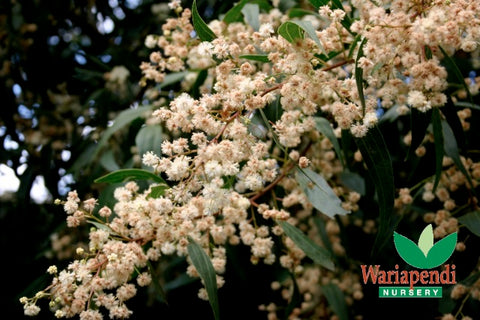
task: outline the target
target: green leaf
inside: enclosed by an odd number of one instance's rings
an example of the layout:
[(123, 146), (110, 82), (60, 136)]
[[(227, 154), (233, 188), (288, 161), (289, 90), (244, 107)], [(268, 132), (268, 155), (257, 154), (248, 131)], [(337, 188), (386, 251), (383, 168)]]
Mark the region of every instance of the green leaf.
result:
[(155, 290), (158, 295), (159, 298), (160, 296), (161, 301), (165, 302), (167, 301), (166, 296), (166, 294), (160, 283), (160, 280), (158, 276), (156, 271), (154, 270), (153, 266), (149, 260), (147, 260), (147, 266), (150, 274), (152, 278), (152, 282)]
[(462, 224), (466, 226), (471, 232), (480, 237), (480, 211), (474, 211), (469, 213), (468, 213), (458, 218), (458, 221)]
[(443, 165), (444, 147), (444, 138), (442, 128), (442, 124), (441, 120), (440, 111), (436, 108), (434, 108), (432, 116), (432, 124), (434, 137), (435, 149), (435, 159), (436, 157), (435, 166), (435, 179), (434, 183), (433, 192), (435, 192), (441, 177)]
[(264, 54), (251, 54), (249, 55), (243, 55), (239, 56), (239, 58), (256, 61), (267, 63), (270, 62), (268, 55)]
[(141, 128), (136, 137), (135, 142), (138, 150), (138, 154), (141, 156), (149, 151), (153, 151), (156, 155), (160, 155), (161, 153), (162, 134), (162, 130), (161, 126), (157, 125), (146, 125)]
[(361, 39), (361, 35), (359, 34), (355, 36), (354, 39), (351, 44), (349, 50), (348, 54), (348, 58), (351, 59), (353, 58), (354, 51), (358, 43)]
[(197, 34), (201, 41), (213, 41), (216, 37), (215, 33), (211, 30), (201, 17), (199, 14), (197, 7), (196, 0), (193, 1), (192, 10), (192, 20), (194, 28)]
[(129, 180), (151, 180), (158, 183), (166, 184), (163, 178), (149, 171), (141, 169), (121, 169), (110, 173), (103, 176), (93, 181), (96, 183), (116, 183), (123, 182)]
[(311, 22), (309, 21), (292, 20), (284, 22), (278, 29), (278, 34), (285, 38), (288, 41), (293, 44), (299, 39), (304, 39), (304, 32), (313, 40), (314, 40), (317, 45), (326, 56), (327, 54), (321, 43)]
[(307, 20), (303, 21), (304, 20), (292, 20), (291, 22), (296, 24), (302, 28), (312, 40), (314, 40), (317, 45), (323, 53), (323, 54), (327, 55), (327, 54), (322, 44), (319, 39), (313, 26), (311, 22)]
[(345, 297), (343, 293), (340, 289), (336, 284), (331, 283), (326, 285), (320, 286), (323, 294), (327, 300), (329, 305), (332, 309), (334, 313), (338, 316), (339, 320), (348, 320), (349, 318), (348, 313), (348, 309), (345, 301)]
[(431, 49), (427, 44), (426, 46), (425, 44), (424, 49), (425, 56), (427, 59), (428, 60), (432, 59), (433, 55)]
[(257, 4), (246, 3), (244, 6), (241, 10), (242, 13), (244, 17), (246, 23), (252, 27), (255, 31), (258, 31), (260, 27), (259, 12), (260, 14), (259, 5)]
[(332, 144), (337, 155), (343, 166), (344, 167), (346, 166), (344, 157), (340, 147), (340, 145), (331, 125), (329, 121), (326, 119), (322, 117), (316, 117), (314, 118), (316, 125), (316, 129), (329, 139), (329, 140)]
[(383, 123), (387, 121), (391, 123), (393, 123), (400, 115), (398, 112), (398, 105), (394, 105), (394, 106), (386, 110), (386, 111), (383, 116), (379, 119), (379, 124)]
[(365, 196), (366, 192), (365, 179), (360, 175), (354, 172), (353, 172), (346, 170), (341, 173), (340, 178), (343, 184), (349, 188), (359, 193), (360, 195)]
[(117, 164), (112, 150), (106, 150), (108, 151), (104, 152), (100, 158), (100, 163), (104, 169), (106, 169), (108, 171), (115, 171), (120, 169), (120, 166)]
[(433, 242), (434, 238), (433, 233), (433, 229), (431, 224), (430, 224), (425, 227), (420, 236), (418, 242), (418, 246), (425, 256), (427, 256), (429, 251), (433, 246)]
[(192, 97), (196, 99), (200, 98), (201, 95), (200, 90), (200, 86), (202, 86), (208, 76), (208, 70), (200, 70), (195, 81), (191, 89)]
[(480, 105), (468, 102), (465, 102), (459, 101), (454, 103), (454, 105), (458, 107), (469, 108), (476, 110), (480, 110)]
[(162, 184), (157, 186), (151, 187), (151, 191), (147, 198), (155, 198), (153, 199), (159, 198), (159, 197), (164, 195), (165, 194), (165, 190), (169, 189), (169, 186), (165, 184)]
[(442, 119), (441, 123), (444, 141), (444, 148), (445, 154), (453, 160), (455, 164), (464, 175), (467, 179), (469, 184), (471, 186), (471, 190), (475, 195), (475, 188), (470, 176), (468, 172), (465, 168), (461, 160), (457, 143), (455, 136), (450, 126), (447, 121)]
[(220, 319), (220, 313), (217, 289), (216, 274), (211, 261), (209, 257), (200, 245), (196, 243), (193, 239), (189, 237), (189, 243), (187, 247), (188, 253), (190, 258), (200, 277), (203, 281), (206, 290), (208, 295), (209, 301), (213, 311), (216, 320)]
[(367, 41), (367, 38), (364, 38), (361, 43), (358, 50), (357, 57), (355, 61), (355, 79), (360, 101), (362, 108), (362, 114), (365, 115), (366, 105), (364, 94), (363, 81), (363, 69), (358, 66), (359, 59), (364, 56), (363, 51), (363, 47)]
[(285, 319), (287, 319), (295, 308), (298, 307), (302, 300), (301, 297), (297, 283), (297, 282), (293, 273), (289, 273), (293, 283), (293, 289), (292, 296), (289, 303), (285, 309)]
[(316, 244), (310, 239), (300, 230), (287, 222), (283, 221), (278, 221), (278, 223), (284, 231), (287, 236), (310, 258), (316, 263), (334, 272), (334, 264), (331, 258), (330, 253), (326, 249), (321, 247)]
[(330, 51), (327, 55), (322, 53), (322, 54), (315, 53), (314, 56), (320, 59), (322, 63), (322, 65), (326, 65), (326, 61), (327, 62), (331, 60), (336, 57), (342, 53), (342, 51)]
[(280, 142), (277, 135), (273, 129), (271, 125), (269, 120), (265, 114), (264, 110), (262, 109), (257, 109), (259, 112), (264, 123), (264, 124), (269, 132), (272, 134), (272, 137), (277, 146), (284, 152), (286, 153), (286, 149), (284, 147)]
[(334, 255), (333, 248), (327, 233), (326, 230), (326, 225), (324, 221), (321, 217), (317, 216), (313, 216), (313, 220), (321, 238), (323, 244), (333, 257), (334, 257)]
[(289, 42), (293, 44), (295, 43), (297, 39), (304, 39), (303, 29), (298, 25), (294, 23), (291, 21), (287, 21), (282, 24), (278, 29), (278, 34), (282, 36), (284, 38)]
[(318, 15), (318, 14), (310, 10), (307, 10), (299, 8), (292, 8), (289, 12), (288, 14), (289, 18), (300, 18), (307, 15)]
[[(339, 9), (343, 11), (345, 11), (345, 10), (340, 0), (309, 0), (310, 3), (317, 9), (318, 9), (322, 6), (326, 5), (331, 7), (331, 9)], [(351, 18), (350, 18), (347, 13), (344, 18), (341, 22), (341, 23), (345, 28), (346, 30), (352, 34), (353, 34), (350, 29), (352, 22)]]
[(341, 207), (341, 201), (322, 176), (308, 168), (306, 169), (297, 168), (297, 173), (296, 178), (300, 186), (305, 193), (308, 199), (317, 210), (332, 218), (334, 215), (338, 214), (342, 215), (350, 213)]
[(415, 150), (419, 147), (423, 140), (425, 136), (432, 117), (432, 112), (430, 111), (426, 112), (422, 112), (412, 107), (410, 114), (411, 134), (411, 140), (410, 147), (406, 159), (411, 160), (415, 154)]
[(91, 220), (87, 220), (87, 222), (93, 225), (99, 230), (103, 230), (108, 232), (112, 234), (113, 232), (111, 228), (105, 224), (100, 223), (96, 221)]
[(96, 147), (91, 157), (94, 158), (106, 144), (112, 135), (136, 119), (142, 116), (152, 110), (151, 106), (143, 106), (133, 109), (129, 109), (121, 112), (115, 119), (112, 125), (105, 130), (102, 134), (101, 138)]
[(392, 164), (389, 152), (380, 130), (376, 125), (375, 127), (369, 129), (365, 137), (355, 139), (364, 161), (368, 169), (369, 174), (374, 183), (378, 197), (379, 211), (379, 229), (375, 241), (373, 251), (375, 256), (391, 238), (394, 226), (392, 222), (392, 216), (395, 193)]
[(157, 88), (160, 89), (161, 89), (168, 86), (183, 80), (188, 73), (188, 71), (185, 71), (181, 72), (176, 72), (165, 75), (164, 80), (159, 84)]
[(183, 273), (173, 280), (166, 283), (165, 286), (165, 290), (170, 291), (190, 284), (196, 281), (197, 280), (189, 276), (185, 273)]
[(245, 5), (251, 1), (246, 0), (243, 0), (238, 3), (226, 13), (222, 21), (228, 24), (229, 24), (233, 22), (241, 22), (242, 20), (242, 10)]
[(458, 82), (458, 83), (462, 85), (466, 91), (468, 99), (473, 103), (473, 98), (469, 89), (468, 85), (467, 85), (463, 76), (460, 70), (455, 62), (447, 53), (441, 46), (438, 46), (444, 56), (444, 61), (445, 61), (447, 65), (452, 71), (454, 76)]

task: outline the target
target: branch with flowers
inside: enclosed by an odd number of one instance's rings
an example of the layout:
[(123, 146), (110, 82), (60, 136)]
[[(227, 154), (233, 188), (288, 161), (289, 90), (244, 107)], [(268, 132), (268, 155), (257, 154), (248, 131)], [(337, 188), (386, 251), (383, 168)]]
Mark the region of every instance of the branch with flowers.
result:
[[(186, 275), (203, 280), (197, 296), (210, 302), (215, 320), (222, 314), (217, 291), (224, 287), (229, 247), (247, 246), (251, 263), (281, 267), (292, 276), (272, 283), (272, 290), (282, 290), (282, 301), (273, 304), (267, 296), (259, 308), (274, 320), (284, 312), (287, 318), (320, 318), (334, 315), (346, 320), (365, 299), (356, 262), (345, 239), (350, 236), (345, 230), (358, 229), (370, 239), (374, 260), (387, 259), (380, 254), (391, 248), (392, 231), (408, 219), (435, 224), (434, 237), (441, 238), (465, 225), (466, 235), (456, 248), (464, 252), (469, 233), (479, 234), (477, 198), (480, 163), (475, 151), (461, 155), (459, 135), (468, 133), (468, 120), (479, 107), (474, 103), (478, 89), (477, 78), (464, 78), (453, 57), (457, 51), (472, 57), (479, 66), (477, 45), (480, 40), (480, 7), (473, 1), (434, 1), (427, 6), (421, 1), (353, 1), (348, 6), (340, 1), (310, 1), (309, 10), (294, 7), (283, 13), (277, 3), (241, 1), (220, 19), (204, 23), (194, 0), (192, 10), (181, 8), (179, 0), (169, 3), (177, 16), (165, 22), (162, 35), (148, 35), (144, 44), (153, 51), (141, 67), (147, 97), (155, 97), (150, 122), (167, 130), (159, 154), (149, 151), (142, 155), (143, 168), (122, 169), (97, 180), (106, 184), (132, 180), (114, 190), (115, 205), (98, 209), (96, 199), (82, 200), (72, 191), (63, 204), (70, 228), (91, 222), (88, 251), (79, 250), (79, 257), (62, 272), (52, 268), (53, 284), (32, 299), (22, 298), (26, 315), (38, 314), (37, 299), (47, 297), (57, 318), (78, 316), (82, 319), (128, 318), (132, 313), (125, 302), (136, 295), (137, 287), (149, 286), (157, 275), (152, 266), (169, 256), (183, 257), (187, 263)], [(155, 92), (176, 83), (178, 92), (167, 96)], [(418, 167), (427, 168), (416, 177), (407, 174)], [(475, 283), (470, 289), (478, 293), (480, 289)], [(146, 187), (137, 181), (150, 181)]]

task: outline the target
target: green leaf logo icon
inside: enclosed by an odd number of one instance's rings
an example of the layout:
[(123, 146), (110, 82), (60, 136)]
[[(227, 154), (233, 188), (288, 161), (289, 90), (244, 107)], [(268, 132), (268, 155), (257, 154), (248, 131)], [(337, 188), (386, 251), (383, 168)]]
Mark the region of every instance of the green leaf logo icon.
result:
[(406, 262), (414, 267), (422, 269), (429, 269), (437, 267), (446, 261), (452, 254), (455, 248), (457, 240), (457, 232), (451, 234), (434, 244), (434, 239), (432, 226), (430, 223), (422, 232), (418, 241), (418, 245), (404, 236), (394, 231), (394, 243), (398, 253), (402, 258)]

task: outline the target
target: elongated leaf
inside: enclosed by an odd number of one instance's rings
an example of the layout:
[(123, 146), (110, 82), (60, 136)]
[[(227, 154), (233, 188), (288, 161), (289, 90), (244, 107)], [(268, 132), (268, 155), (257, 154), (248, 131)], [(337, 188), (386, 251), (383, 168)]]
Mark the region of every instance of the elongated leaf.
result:
[[(322, 6), (328, 5), (329, 6), (333, 9), (339, 9), (343, 11), (345, 11), (345, 10), (340, 0), (309, 0), (310, 3), (317, 9), (318, 9)], [(352, 22), (351, 18), (346, 14), (344, 18), (340, 23), (344, 26), (346, 30), (352, 34), (353, 34), (350, 29)]]
[(349, 188), (357, 192), (361, 195), (364, 196), (366, 193), (365, 179), (360, 175), (354, 172), (353, 172), (346, 170), (342, 172), (341, 177), (340, 177), (343, 184)]
[(216, 274), (210, 259), (201, 246), (195, 242), (192, 238), (189, 238), (189, 243), (187, 247), (188, 253), (190, 258), (200, 277), (203, 281), (206, 290), (208, 295), (209, 301), (211, 306), (216, 320), (220, 319), (220, 311), (217, 290)]
[(338, 317), (341, 320), (348, 320), (349, 318), (348, 313), (348, 309), (346, 303), (344, 294), (336, 284), (331, 283), (326, 285), (321, 286), (322, 293), (323, 293), (333, 311)]
[(326, 227), (325, 223), (322, 218), (318, 216), (313, 216), (313, 220), (321, 238), (323, 244), (333, 257), (335, 257), (334, 254), (331, 242), (326, 231)]
[(108, 171), (115, 171), (120, 169), (119, 165), (117, 164), (112, 150), (106, 150), (108, 151), (104, 152), (100, 158), (100, 163), (104, 169), (105, 168)]
[(291, 43), (295, 43), (297, 39), (304, 39), (304, 35), (303, 30), (300, 26), (296, 24), (291, 21), (287, 21), (282, 24), (278, 29), (278, 34), (282, 36), (284, 38)]
[(366, 105), (364, 94), (363, 79), (363, 69), (358, 66), (359, 59), (364, 56), (363, 51), (363, 47), (365, 44), (368, 38), (364, 38), (361, 43), (358, 50), (357, 56), (355, 62), (355, 77), (359, 98), (362, 108), (362, 114), (365, 115)]
[(233, 22), (238, 22), (242, 21), (242, 10), (245, 5), (251, 1), (246, 0), (243, 0), (238, 3), (226, 13), (222, 21), (228, 24), (229, 24)]
[(375, 256), (391, 238), (394, 226), (392, 222), (392, 216), (395, 193), (394, 185), (393, 170), (392, 164), (389, 152), (380, 130), (376, 126), (369, 129), (365, 137), (356, 139), (357, 145), (361, 153), (368, 170), (370, 176), (373, 180), (378, 197), (379, 211), (379, 227), (373, 250)]
[(147, 260), (147, 266), (149, 270), (149, 274), (150, 274), (152, 278), (152, 282), (155, 289), (156, 293), (158, 293), (158, 297), (164, 302), (166, 303), (166, 301), (167, 301), (165, 292), (160, 283), (160, 280), (158, 276), (156, 271), (154, 270), (153, 266), (149, 260)]
[(161, 154), (162, 132), (161, 126), (157, 125), (147, 125), (142, 127), (138, 133), (135, 139), (136, 147), (137, 145), (139, 155), (141, 156), (149, 151), (153, 151), (157, 155)]
[[(432, 121), (432, 110), (426, 111), (428, 112), (423, 112), (415, 108), (411, 108), (410, 113), (410, 118), (411, 140), (410, 147), (406, 159), (411, 159), (413, 154), (415, 154), (415, 151), (420, 145), (423, 141), (425, 137), (427, 129), (429, 125)], [(438, 107), (434, 110), (438, 111)]]
[(386, 110), (386, 111), (383, 116), (379, 119), (379, 124), (381, 124), (388, 121), (389, 122), (391, 123), (395, 121), (400, 115), (398, 111), (398, 105), (394, 105), (394, 106)]
[(245, 59), (262, 62), (266, 63), (270, 62), (268, 55), (262, 54), (252, 54), (248, 55), (242, 55), (238, 57), (244, 59)]
[(287, 21), (282, 24), (278, 29), (278, 33), (288, 41), (293, 44), (299, 39), (304, 39), (304, 32), (313, 40), (314, 40), (317, 45), (323, 53), (323, 54), (327, 55), (327, 54), (320, 41), (316, 34), (315, 30), (313, 26), (310, 21), (290, 20), (292, 21)]
[(100, 223), (96, 221), (91, 220), (87, 220), (87, 222), (95, 226), (98, 230), (102, 230), (106, 231), (110, 233), (113, 233), (111, 228), (105, 224)]
[(310, 258), (316, 263), (334, 272), (334, 264), (332, 260), (329, 251), (317, 245), (310, 239), (300, 230), (287, 222), (283, 221), (279, 221), (278, 223), (282, 228), (286, 235)]
[(312, 40), (314, 40), (317, 45), (323, 53), (323, 54), (327, 55), (327, 54), (320, 41), (313, 26), (311, 22), (307, 20), (306, 21), (300, 20), (292, 20), (291, 22), (295, 23), (296, 24), (302, 28)]
[(425, 227), (420, 236), (418, 242), (418, 246), (425, 256), (427, 256), (429, 251), (433, 246), (433, 242), (434, 238), (433, 233), (433, 229), (431, 224), (430, 224)]
[(191, 89), (192, 97), (196, 99), (200, 98), (201, 95), (200, 88), (204, 83), (206, 79), (208, 76), (208, 72), (205, 68), (205, 70), (200, 70), (195, 81)]
[(470, 108), (476, 110), (480, 110), (480, 105), (471, 103), (470, 102), (466, 102), (459, 101), (454, 103), (454, 105), (457, 107)]
[(337, 155), (343, 166), (344, 168), (345, 166), (345, 160), (342, 153), (340, 145), (336, 136), (330, 123), (327, 119), (320, 117), (316, 117), (314, 118), (316, 125), (316, 129), (329, 139), (329, 140), (332, 144)]
[(457, 142), (454, 134), (450, 126), (447, 121), (442, 119), (441, 123), (442, 125), (442, 129), (444, 141), (444, 148), (445, 154), (451, 158), (459, 169), (466, 177), (471, 188), (472, 193), (475, 193), (474, 186), (472, 181), (470, 175), (464, 166), (461, 160), (459, 153)]
[(293, 310), (301, 303), (301, 296), (294, 274), (290, 273), (290, 276), (292, 280), (293, 284), (293, 290), (291, 299), (285, 310), (285, 319), (288, 319)]
[(322, 54), (315, 53), (314, 56), (318, 58), (319, 58), (323, 65), (324, 65), (329, 61), (341, 54), (341, 51), (330, 51), (327, 55), (322, 53)]
[[(419, 147), (423, 140), (426, 134), (428, 126), (432, 121), (431, 119), (432, 115), (432, 111), (422, 112), (412, 107), (410, 115), (411, 133), (411, 138), (412, 136), (410, 147), (408, 151), (407, 160), (411, 160), (415, 154), (415, 150)], [(438, 111), (438, 108), (435, 109)]]
[(263, 109), (257, 109), (259, 112), (264, 123), (264, 124), (269, 132), (272, 134), (272, 137), (277, 146), (284, 152), (286, 153), (286, 151), (284, 147), (280, 142), (277, 135), (273, 129)]
[(300, 18), (307, 15), (316, 15), (316, 13), (310, 10), (307, 10), (299, 8), (292, 8), (289, 12), (288, 14), (289, 18)]
[(259, 12), (260, 14), (259, 5), (257, 4), (246, 3), (244, 6), (241, 10), (242, 13), (244, 17), (246, 23), (252, 27), (255, 31), (258, 31), (260, 27)]
[(94, 181), (96, 183), (116, 183), (123, 182), (129, 180), (151, 180), (159, 183), (166, 184), (163, 178), (149, 171), (141, 169), (121, 169), (103, 176), (99, 178)]
[(233, 22), (241, 22), (243, 21), (242, 12), (243, 7), (247, 4), (256, 4), (260, 7), (259, 8), (265, 11), (270, 11), (272, 7), (268, 0), (242, 0), (239, 2), (227, 12), (223, 18), (223, 22), (229, 24)]
[(356, 35), (350, 46), (348, 54), (348, 58), (351, 59), (353, 58), (353, 55), (356, 47), (358, 43), (361, 39), (361, 35), (359, 34), (360, 35)]
[(308, 199), (317, 210), (330, 217), (332, 217), (337, 214), (343, 215), (349, 213), (341, 205), (341, 201), (322, 176), (310, 169), (305, 169), (297, 168), (297, 173), (296, 177), (300, 186), (305, 193)]
[(463, 76), (460, 70), (455, 62), (447, 53), (441, 46), (438, 46), (444, 56), (444, 60), (449, 68), (452, 70), (453, 74), (458, 82), (458, 83), (462, 85), (466, 91), (469, 100), (473, 103), (473, 98), (470, 91), (468, 86), (465, 81)]
[(480, 211), (474, 211), (469, 213), (468, 213), (458, 218), (458, 221), (462, 224), (466, 226), (471, 232), (480, 237)]
[(169, 186), (164, 184), (160, 184), (162, 185), (155, 186), (151, 188), (151, 191), (149, 195), (148, 194), (148, 198), (155, 198), (153, 199), (159, 198), (159, 197), (164, 195), (165, 194), (165, 190), (169, 189)]
[(211, 30), (201, 17), (199, 14), (197, 7), (196, 0), (193, 1), (192, 10), (192, 19), (193, 25), (198, 36), (202, 41), (213, 41), (216, 37), (215, 33)]
[(129, 109), (121, 112), (115, 119), (112, 125), (105, 130), (102, 134), (102, 136), (97, 145), (95, 150), (91, 156), (94, 158), (106, 144), (112, 135), (116, 132), (132, 122), (134, 120), (142, 116), (152, 110), (151, 106), (144, 106), (134, 109)]
[(168, 86), (183, 80), (188, 73), (188, 71), (184, 71), (182, 72), (176, 72), (165, 75), (164, 80), (158, 85), (158, 89), (161, 89)]
[(434, 136), (435, 150), (435, 156), (436, 160), (435, 163), (436, 167), (435, 174), (435, 179), (434, 183), (433, 192), (435, 191), (437, 187), (441, 177), (442, 171), (444, 151), (444, 139), (440, 114), (440, 112), (436, 107), (433, 111), (432, 120), (432, 124)]
[(165, 290), (170, 291), (178, 288), (183, 287), (197, 281), (197, 280), (189, 276), (185, 273), (183, 273), (173, 280), (165, 284)]

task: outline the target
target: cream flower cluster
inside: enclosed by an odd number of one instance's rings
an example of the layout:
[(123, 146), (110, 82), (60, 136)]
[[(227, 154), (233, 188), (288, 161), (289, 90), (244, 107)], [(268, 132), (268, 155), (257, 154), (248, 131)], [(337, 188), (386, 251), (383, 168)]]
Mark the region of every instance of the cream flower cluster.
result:
[[(132, 277), (135, 273), (138, 286), (148, 285), (151, 280), (148, 265), (168, 255), (187, 256), (189, 276), (200, 276), (188, 256), (189, 237), (201, 245), (210, 258), (217, 276), (217, 286), (222, 288), (226, 262), (226, 244), (250, 246), (251, 263), (276, 263), (299, 275), (299, 287), (305, 301), (296, 313), (316, 308), (315, 303), (321, 300), (321, 291), (308, 285), (310, 279), (326, 282), (342, 272), (326, 273), (318, 266), (303, 268), (302, 261), (306, 256), (275, 222), (283, 220), (308, 230), (314, 209), (295, 177), (295, 167), (308, 168), (320, 173), (329, 183), (348, 211), (357, 211), (360, 194), (343, 186), (339, 176), (343, 168), (328, 137), (320, 133), (314, 117), (320, 114), (331, 121), (336, 133), (345, 128), (358, 138), (364, 137), (377, 122), (380, 108), (398, 107), (399, 113), (414, 108), (424, 111), (444, 105), (447, 73), (440, 63), (444, 52), (451, 54), (456, 50), (474, 51), (480, 38), (480, 10), (476, 1), (393, 1), (353, 1), (347, 12), (322, 6), (317, 14), (304, 17), (303, 21), (315, 28), (316, 40), (309, 37), (290, 42), (278, 33), (279, 26), (289, 18), (277, 9), (260, 15), (258, 32), (245, 23), (213, 20), (209, 25), (216, 37), (213, 41), (201, 41), (194, 30), (189, 9), (182, 9), (175, 0), (171, 7), (179, 14), (162, 25), (163, 35), (149, 35), (144, 44), (153, 50), (148, 61), (141, 64), (143, 86), (150, 82), (161, 84), (171, 72), (190, 71), (181, 86), (192, 89), (198, 70), (206, 70), (206, 78), (196, 93), (180, 92), (169, 103), (159, 100), (152, 117), (167, 128), (172, 138), (161, 143), (161, 154), (148, 152), (142, 156), (143, 163), (165, 178), (170, 187), (159, 197), (151, 197), (152, 187), (143, 191), (132, 181), (114, 191), (116, 202), (113, 208), (100, 208), (96, 214), (96, 199), (81, 201), (75, 192), (70, 193), (64, 205), (68, 226), (75, 227), (88, 220), (97, 226), (90, 231), (88, 250), (79, 250), (80, 257), (59, 273), (52, 269), (54, 279), (50, 287), (35, 298), (23, 300), (26, 315), (38, 313), (36, 299), (47, 295), (58, 318), (79, 315), (81, 319), (101, 319), (100, 306), (108, 311), (110, 318), (126, 318), (132, 313), (124, 303), (137, 293)], [(352, 303), (364, 296), (357, 278), (349, 277), (337, 282)], [(329, 222), (326, 229), (335, 255), (344, 255), (345, 251), (340, 242), (338, 225)], [(342, 23), (351, 9), (359, 13), (348, 31)], [(408, 191), (401, 189), (397, 207), (412, 201)], [(265, 307), (273, 320), (276, 306)], [(276, 113), (273, 120), (264, 116), (271, 108)], [(281, 237), (282, 249), (276, 248), (275, 237)], [(200, 289), (199, 296), (208, 299), (205, 289)], [(326, 316), (324, 307), (318, 315)], [(274, 284), (277, 289), (284, 284)]]

